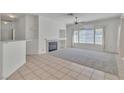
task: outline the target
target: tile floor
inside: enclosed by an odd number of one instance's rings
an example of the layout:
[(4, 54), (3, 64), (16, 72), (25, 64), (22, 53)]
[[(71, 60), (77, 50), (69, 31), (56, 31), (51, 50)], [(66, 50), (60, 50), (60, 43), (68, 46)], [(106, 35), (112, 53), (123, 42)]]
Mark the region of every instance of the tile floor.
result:
[[(45, 55), (35, 55), (27, 56), (27, 63), (25, 64), (14, 73), (8, 78), (6, 79), (11, 80), (115, 80), (124, 79), (124, 62), (120, 61), (118, 63), (119, 72), (119, 76), (115, 76), (111, 74), (107, 73), (91, 68), (81, 65), (77, 64), (64, 60), (61, 59), (56, 57), (51, 56), (47, 54)], [(119, 58), (118, 60), (120, 60)]]

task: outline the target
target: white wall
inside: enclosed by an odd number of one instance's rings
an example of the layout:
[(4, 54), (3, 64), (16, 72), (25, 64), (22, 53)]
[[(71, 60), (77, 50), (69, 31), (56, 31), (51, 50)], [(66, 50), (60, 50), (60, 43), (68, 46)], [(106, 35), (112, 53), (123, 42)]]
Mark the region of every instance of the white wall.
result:
[[(0, 41), (1, 41), (1, 28), (0, 28)], [(1, 27), (1, 26), (0, 26)]]
[(3, 55), (3, 47), (1, 41), (0, 44), (0, 79), (2, 79), (2, 63), (3, 59), (1, 58), (3, 58), (2, 53)]
[[(105, 35), (105, 48), (104, 50), (108, 52), (118, 52), (118, 44), (117, 46), (118, 42), (118, 35), (119, 31), (120, 19), (118, 18), (109, 18), (111, 19), (107, 19), (95, 21), (85, 23), (81, 23), (79, 27), (82, 28), (80, 27), (87, 26), (93, 26), (91, 27), (98, 26), (102, 26), (104, 27)], [(72, 38), (74, 27), (73, 25), (68, 25), (67, 28), (67, 47), (72, 47)], [(77, 45), (74, 46), (80, 48), (94, 49), (100, 50), (102, 49), (97, 46), (94, 46), (81, 44), (77, 44)]]
[(1, 40), (1, 15), (0, 17), (0, 42)]
[(38, 39), (38, 16), (28, 15), (26, 15), (26, 25), (25, 23), (26, 27), (25, 25), (26, 31), (26, 40), (37, 39)]
[(120, 53), (121, 57), (123, 57), (124, 59), (124, 18), (121, 18), (121, 26), (120, 39)]
[(16, 22), (15, 38), (15, 40), (26, 40), (27, 41), (26, 44), (26, 53), (27, 55), (34, 54), (38, 54), (38, 38), (39, 40), (38, 33), (39, 33), (38, 30), (39, 30), (38, 27), (38, 16), (28, 15), (24, 15), (26, 16), (23, 16), (17, 19)]
[(0, 17), (0, 79), (2, 79), (2, 50), (1, 37), (1, 15)]
[(65, 28), (64, 25), (64, 24), (49, 18), (41, 16), (39, 16), (39, 53), (46, 53), (46, 39), (49, 40), (58, 39), (59, 37), (59, 30)]
[(1, 40), (5, 41), (6, 40), (12, 40), (13, 39), (12, 35), (13, 37), (12, 33), (13, 35), (13, 30), (12, 32), (13, 26), (11, 25), (14, 25), (14, 22), (8, 22), (7, 24), (1, 23)]
[(1, 40), (1, 30), (0, 32), (0, 42)]
[(33, 54), (38, 54), (38, 38), (39, 40), (38, 32), (39, 34), (38, 27), (38, 16), (28, 15), (26, 15), (26, 21), (25, 25), (26, 31), (26, 35), (27, 45), (26, 43), (27, 47), (26, 46), (27, 50), (27, 53), (28, 55)]
[(16, 23), (15, 30), (15, 40), (25, 40), (26, 38), (25, 34), (26, 36), (25, 28), (25, 16), (21, 16), (23, 17), (18, 18), (15, 23)]

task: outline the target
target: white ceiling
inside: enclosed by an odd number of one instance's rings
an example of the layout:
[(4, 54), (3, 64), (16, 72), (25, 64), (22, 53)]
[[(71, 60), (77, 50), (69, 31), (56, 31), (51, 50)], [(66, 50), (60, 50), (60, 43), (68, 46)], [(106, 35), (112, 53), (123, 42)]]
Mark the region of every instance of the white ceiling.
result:
[[(109, 18), (122, 16), (121, 15), (121, 13), (74, 13), (73, 12), (74, 16), (78, 17), (78, 21), (81, 22), (85, 22), (97, 20)], [(37, 14), (39, 15), (51, 18), (52, 19), (62, 22), (65, 22), (67, 24), (75, 22), (74, 21), (74, 17), (66, 14), (69, 14), (67, 13), (39, 13), (41, 14)]]
[[(72, 13), (75, 15), (73, 16), (67, 15), (69, 13), (32, 13), (29, 15), (39, 15), (50, 18), (57, 21), (62, 22), (66, 24), (74, 23), (74, 16), (76, 16), (77, 18), (78, 16), (78, 21), (80, 22), (84, 22), (96, 20), (110, 18), (114, 17), (118, 17), (121, 16), (121, 13)], [(14, 20), (13, 19), (8, 17), (9, 14), (10, 14), (10, 13), (8, 14), (9, 13), (4, 13), (6, 14), (0, 14), (2, 15), (2, 19), (10, 20)], [(16, 16), (16, 18), (18, 18), (26, 14), (23, 13), (11, 13), (12, 15)], [(29, 13), (25, 13), (27, 14)]]

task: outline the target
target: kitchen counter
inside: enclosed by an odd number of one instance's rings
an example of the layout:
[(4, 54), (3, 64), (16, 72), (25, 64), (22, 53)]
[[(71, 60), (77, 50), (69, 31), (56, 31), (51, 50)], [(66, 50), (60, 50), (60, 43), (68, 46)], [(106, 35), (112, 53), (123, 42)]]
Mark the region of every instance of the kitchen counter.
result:
[(7, 78), (14, 72), (24, 64), (26, 63), (26, 41), (24, 40), (12, 40), (8, 41), (0, 41), (0, 79), (5, 79)]
[(5, 43), (8, 42), (14, 42), (23, 41), (27, 41), (25, 40), (6, 40), (4, 41), (0, 41), (1, 42)]

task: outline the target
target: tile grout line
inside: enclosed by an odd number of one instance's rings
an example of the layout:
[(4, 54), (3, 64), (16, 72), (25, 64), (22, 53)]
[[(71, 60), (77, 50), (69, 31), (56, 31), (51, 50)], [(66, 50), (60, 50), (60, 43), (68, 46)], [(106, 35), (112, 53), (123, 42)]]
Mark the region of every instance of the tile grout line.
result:
[(89, 78), (89, 80), (93, 80), (91, 79), (95, 71), (95, 70), (94, 68)]

